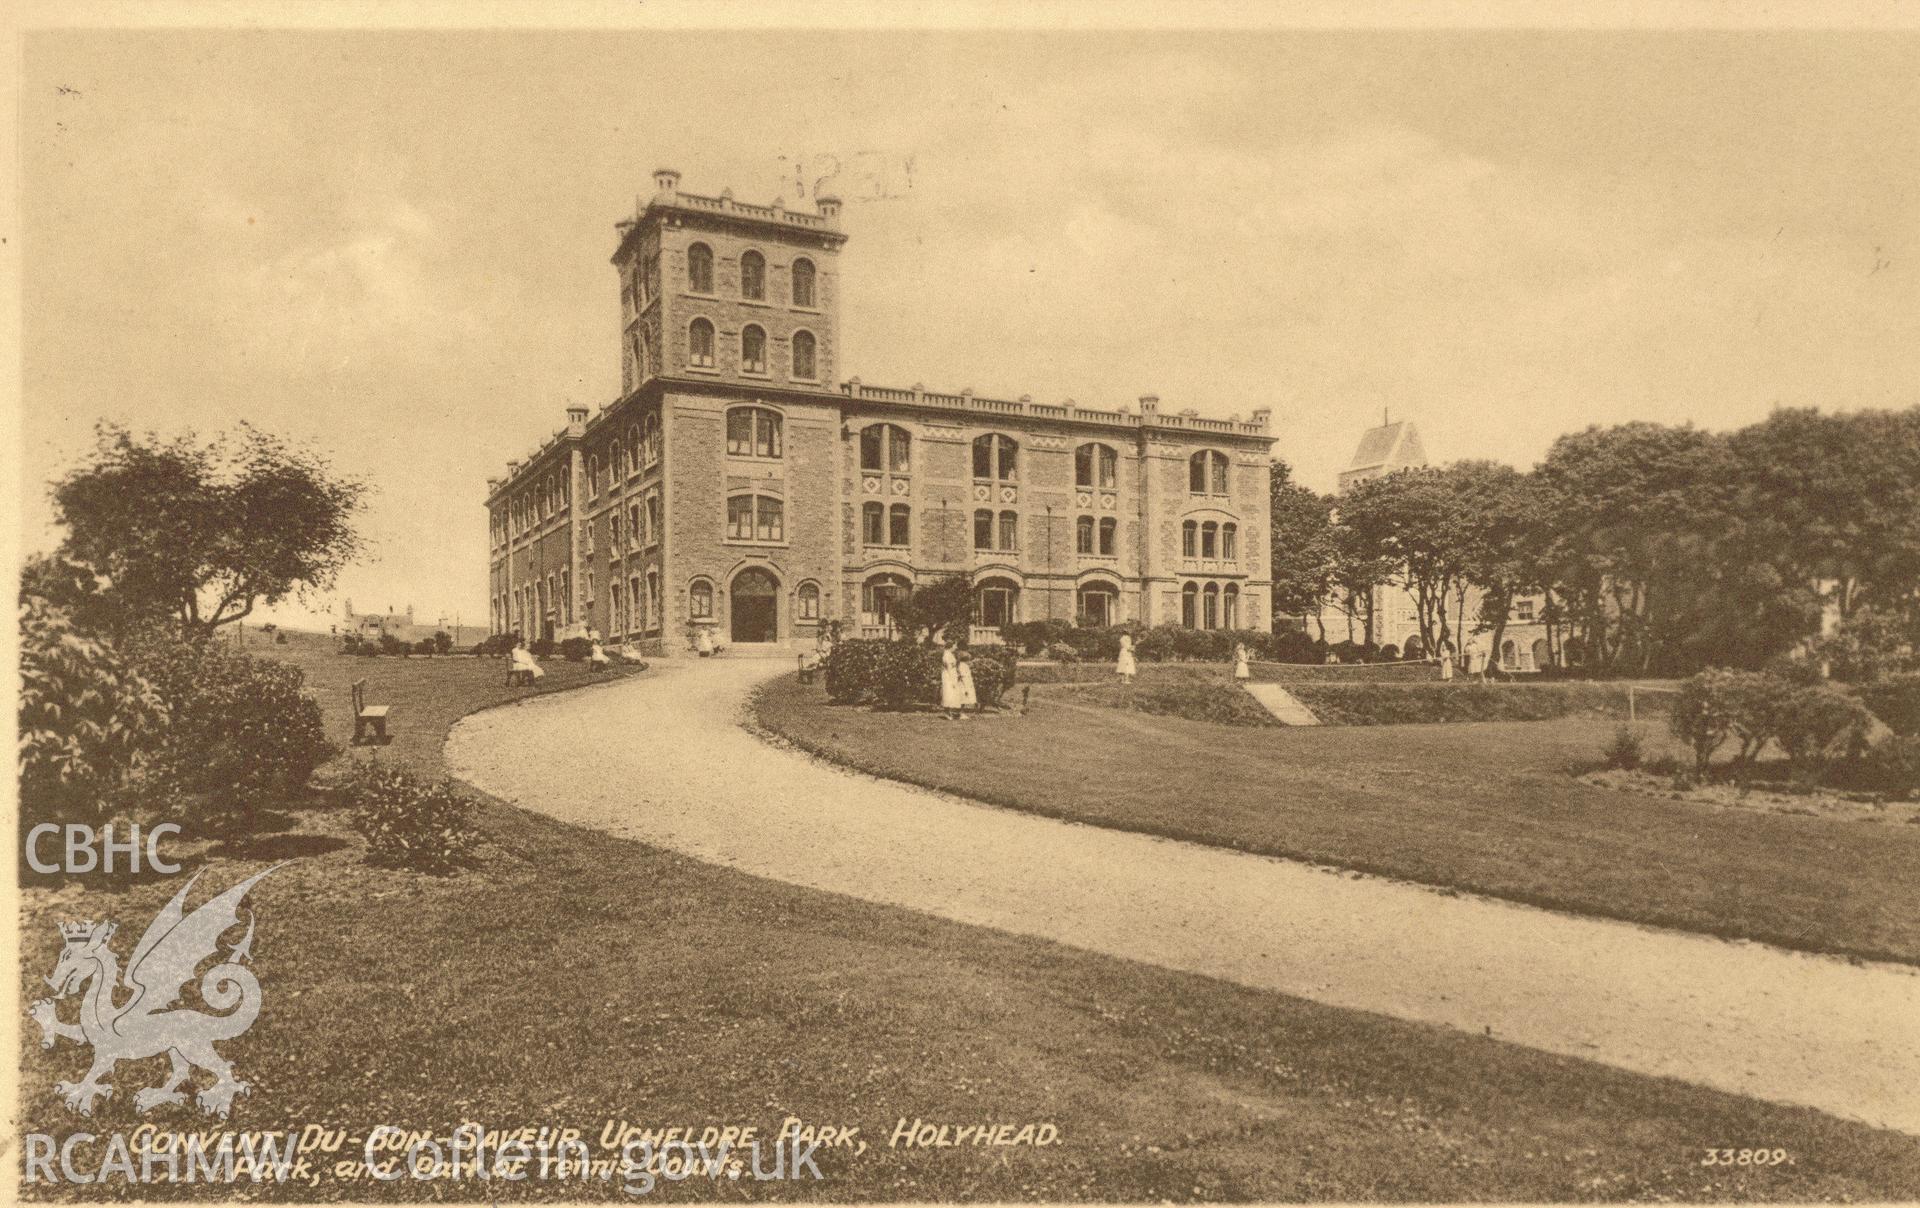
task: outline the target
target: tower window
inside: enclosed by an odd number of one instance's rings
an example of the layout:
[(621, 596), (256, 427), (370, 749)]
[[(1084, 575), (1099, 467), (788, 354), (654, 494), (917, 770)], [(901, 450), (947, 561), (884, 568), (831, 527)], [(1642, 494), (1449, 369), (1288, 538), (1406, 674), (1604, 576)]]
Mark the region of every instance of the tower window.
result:
[(1220, 555), (1223, 560), (1237, 560), (1237, 525), (1229, 522), (1223, 524), (1220, 531), (1221, 549)]
[(1186, 520), (1182, 526), (1182, 557), (1187, 558), (1194, 558), (1198, 556), (1198, 523), (1193, 520)]
[(884, 505), (878, 502), (867, 502), (862, 505), (862, 542), (867, 545), (883, 545), (884, 531)]
[(1083, 515), (1076, 519), (1076, 553), (1085, 555), (1093, 554), (1095, 550), (1095, 520), (1093, 516)]
[(756, 325), (749, 324), (743, 328), (741, 336), (741, 373), (765, 374), (766, 370), (766, 338), (764, 330)]
[(800, 620), (818, 620), (820, 615), (820, 590), (816, 584), (809, 582), (800, 585), (797, 592), (796, 618)]
[(778, 458), (782, 456), (782, 417), (777, 413), (764, 407), (736, 407), (727, 412), (727, 450), (730, 455)]
[(991, 510), (979, 509), (974, 512), (974, 549), (979, 550), (989, 550), (993, 549), (994, 525), (994, 514)]
[(906, 429), (890, 424), (873, 424), (862, 430), (860, 435), (861, 469), (875, 471), (888, 470), (894, 473), (907, 473), (910, 467), (911, 435)]
[(689, 613), (693, 619), (705, 619), (713, 617), (713, 604), (714, 594), (711, 582), (703, 579), (694, 581), (689, 590)]
[(889, 511), (889, 529), (888, 534), (889, 544), (902, 547), (910, 545), (910, 506), (901, 502), (892, 505)]
[(1105, 556), (1113, 556), (1116, 552), (1117, 536), (1117, 519), (1109, 517), (1099, 519), (1099, 554)]
[(1117, 481), (1117, 455), (1114, 449), (1106, 445), (1089, 443), (1076, 448), (1075, 465), (1076, 486), (1113, 489)]
[(783, 529), (784, 508), (781, 500), (772, 496), (744, 494), (730, 497), (728, 501), (728, 522), (727, 535), (729, 540), (773, 542), (784, 540)]
[(795, 333), (792, 338), (792, 377), (804, 380), (815, 380), (818, 376), (816, 362), (816, 340), (812, 333), (803, 330)]
[(973, 474), (974, 478), (1007, 481), (1015, 480), (1017, 473), (1018, 444), (1011, 437), (999, 434), (986, 434), (973, 440)]
[(810, 260), (803, 258), (794, 260), (791, 271), (792, 304), (797, 307), (812, 308), (816, 306), (815, 297), (815, 267)]
[(756, 251), (747, 251), (741, 256), (740, 265), (741, 293), (743, 298), (754, 300), (765, 300), (765, 258)]
[(1002, 511), (999, 515), (999, 538), (998, 549), (1002, 551), (1016, 551), (1018, 547), (1018, 514), (1013, 511)]
[(712, 368), (715, 364), (714, 353), (715, 334), (713, 324), (705, 318), (696, 318), (689, 326), (689, 361), (692, 366)]
[(688, 247), (687, 258), (689, 288), (692, 292), (709, 294), (713, 292), (713, 254), (710, 248), (703, 243), (694, 243)]
[(1200, 556), (1205, 559), (1212, 559), (1217, 557), (1218, 526), (1216, 522), (1208, 521), (1200, 525)]
[(1194, 453), (1190, 459), (1190, 494), (1228, 495), (1228, 460), (1225, 454), (1215, 451), (1208, 450)]

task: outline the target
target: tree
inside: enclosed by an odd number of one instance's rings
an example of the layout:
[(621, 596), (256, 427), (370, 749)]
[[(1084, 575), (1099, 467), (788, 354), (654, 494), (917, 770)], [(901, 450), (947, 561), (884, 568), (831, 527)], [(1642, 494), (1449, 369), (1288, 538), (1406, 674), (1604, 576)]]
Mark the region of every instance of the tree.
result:
[(951, 633), (966, 639), (973, 614), (973, 595), (971, 583), (964, 575), (951, 575), (911, 588), (904, 598), (894, 604), (891, 614), (904, 642), (931, 641)]
[(77, 819), (111, 813), (116, 794), (166, 729), (169, 709), (154, 685), (109, 644), (80, 630), (63, 610), (37, 594), (23, 594), (19, 608), (21, 648), (20, 667), (18, 782), (23, 827), (52, 818)]
[(1393, 575), (1414, 600), (1422, 643), (1429, 652), (1438, 650), (1442, 642), (1457, 642), (1447, 608), (1461, 600), (1466, 581), (1469, 529), (1454, 482), (1439, 468), (1410, 468), (1354, 484), (1341, 499), (1340, 524), (1347, 548), (1363, 568), (1369, 559), (1393, 567)]
[(1902, 411), (1823, 415), (1813, 408), (1776, 410), (1768, 419), (1732, 434), (1729, 440), (1738, 495), (1736, 513), (1742, 518), (1749, 545), (1780, 565), (1787, 579), (1831, 583), (1831, 598), (1844, 620), (1864, 604), (1913, 612), (1920, 587), (1920, 406)]
[(1463, 579), (1480, 592), (1478, 628), (1490, 632), (1489, 650), (1499, 651), (1515, 597), (1539, 586), (1540, 566), (1536, 554), (1541, 536), (1542, 520), (1538, 484), (1512, 467), (1489, 461), (1471, 461), (1452, 464), (1442, 473), (1447, 487), (1454, 493), (1458, 527), (1464, 539)]
[(336, 474), (321, 458), (243, 424), (235, 433), (202, 444), (191, 433), (169, 440), (102, 424), (92, 458), (53, 485), (56, 518), (67, 530), (59, 554), (104, 576), (116, 606), (128, 621), (167, 619), (189, 640), (205, 640), (221, 626), (247, 617), (258, 605), (275, 603), (300, 590), (329, 587), (337, 574), (362, 548), (352, 524), (363, 503), (364, 484)]
[(1726, 591), (1713, 591), (1703, 573), (1731, 528), (1726, 440), (1691, 428), (1631, 422), (1610, 428), (1593, 427), (1557, 439), (1537, 471), (1547, 539), (1540, 550), (1545, 581), (1558, 597), (1558, 609), (1598, 664), (1641, 672), (1685, 662), (1681, 649), (1702, 619), (1728, 604)]
[(1291, 480), (1291, 469), (1284, 461), (1273, 462), (1270, 491), (1270, 565), (1272, 576), (1272, 617), (1277, 631), (1281, 616), (1318, 616), (1332, 591), (1340, 560), (1331, 517), (1332, 503), (1311, 490)]

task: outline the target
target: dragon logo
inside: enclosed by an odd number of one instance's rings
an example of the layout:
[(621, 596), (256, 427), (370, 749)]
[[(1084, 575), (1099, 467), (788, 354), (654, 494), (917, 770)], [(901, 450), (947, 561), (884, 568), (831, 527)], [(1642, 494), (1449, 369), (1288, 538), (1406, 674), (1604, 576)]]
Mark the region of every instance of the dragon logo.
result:
[[(90, 1116), (95, 1100), (112, 1095), (113, 1087), (102, 1080), (120, 1060), (139, 1060), (165, 1053), (172, 1065), (164, 1085), (140, 1089), (133, 1098), (141, 1113), (162, 1104), (183, 1105), (194, 1066), (213, 1074), (215, 1082), (196, 1096), (201, 1110), (227, 1117), (235, 1097), (248, 1091), (249, 1084), (234, 1077), (232, 1066), (213, 1048), (215, 1043), (244, 1034), (258, 1017), (261, 999), (257, 978), (242, 964), (249, 959), (255, 924), (249, 910), (245, 936), (198, 979), (200, 997), (220, 1015), (174, 1006), (204, 960), (218, 956), (223, 934), (239, 923), (238, 905), (255, 883), (279, 868), (278, 864), (239, 883), (187, 914), (183, 905), (198, 873), (158, 913), (134, 948), (123, 978), (117, 958), (107, 943), (118, 929), (113, 923), (61, 922), (64, 947), (52, 975), (46, 979), (55, 996), (36, 1001), (29, 1013), (43, 1031), (42, 1047), (51, 1048), (59, 1037), (92, 1045), (93, 1062), (81, 1082), (58, 1082), (55, 1087), (69, 1109)], [(55, 1000), (85, 987), (77, 1024), (59, 1021)], [(122, 989), (131, 994), (124, 1003), (114, 1002)]]

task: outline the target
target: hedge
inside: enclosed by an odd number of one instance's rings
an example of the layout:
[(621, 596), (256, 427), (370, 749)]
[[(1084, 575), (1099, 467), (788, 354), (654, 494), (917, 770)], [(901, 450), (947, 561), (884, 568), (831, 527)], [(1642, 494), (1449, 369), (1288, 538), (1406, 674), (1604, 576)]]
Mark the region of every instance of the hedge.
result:
[[(1287, 691), (1307, 707), (1325, 724), (1378, 725), (1464, 722), (1548, 720), (1578, 715), (1626, 716), (1628, 687), (1608, 684), (1494, 684), (1472, 683), (1376, 684), (1289, 683)], [(1647, 693), (1638, 696), (1638, 710), (1651, 713), (1671, 707), (1671, 694)]]
[(1251, 696), (1232, 682), (1191, 679), (1155, 679), (1126, 684), (1113, 682), (1065, 691), (1061, 697), (1107, 708), (1126, 709), (1154, 715), (1171, 716), (1217, 724), (1253, 727), (1269, 727), (1281, 724)]
[[(922, 704), (938, 704), (943, 666), (942, 647), (912, 641), (871, 639), (842, 641), (834, 646), (824, 665), (825, 685), (829, 698), (836, 703), (870, 703), (882, 708), (903, 709)], [(1015, 679), (1015, 659), (1010, 652), (994, 648), (975, 648), (970, 651), (976, 699), (981, 707), (996, 707)]]
[(1135, 622), (1102, 628), (1076, 625), (1063, 619), (1018, 622), (1000, 627), (1001, 640), (1029, 658), (1069, 647), (1081, 660), (1110, 661), (1117, 657), (1121, 634), (1132, 634), (1136, 657), (1143, 661), (1229, 661), (1236, 645), (1244, 645), (1253, 659), (1298, 664), (1321, 664), (1330, 649), (1345, 663), (1378, 660), (1382, 655), (1373, 647), (1344, 642), (1331, 646), (1293, 630), (1276, 633), (1259, 629), (1208, 630), (1168, 624), (1149, 627)]

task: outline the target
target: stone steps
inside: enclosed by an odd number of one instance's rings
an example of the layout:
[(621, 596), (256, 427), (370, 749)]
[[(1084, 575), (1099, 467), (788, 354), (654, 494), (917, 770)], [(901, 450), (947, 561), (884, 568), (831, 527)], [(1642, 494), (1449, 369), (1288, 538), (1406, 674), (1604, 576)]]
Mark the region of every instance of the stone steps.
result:
[(1318, 718), (1303, 704), (1278, 684), (1249, 682), (1241, 686), (1271, 714), (1283, 724), (1291, 726), (1311, 726), (1321, 724)]

